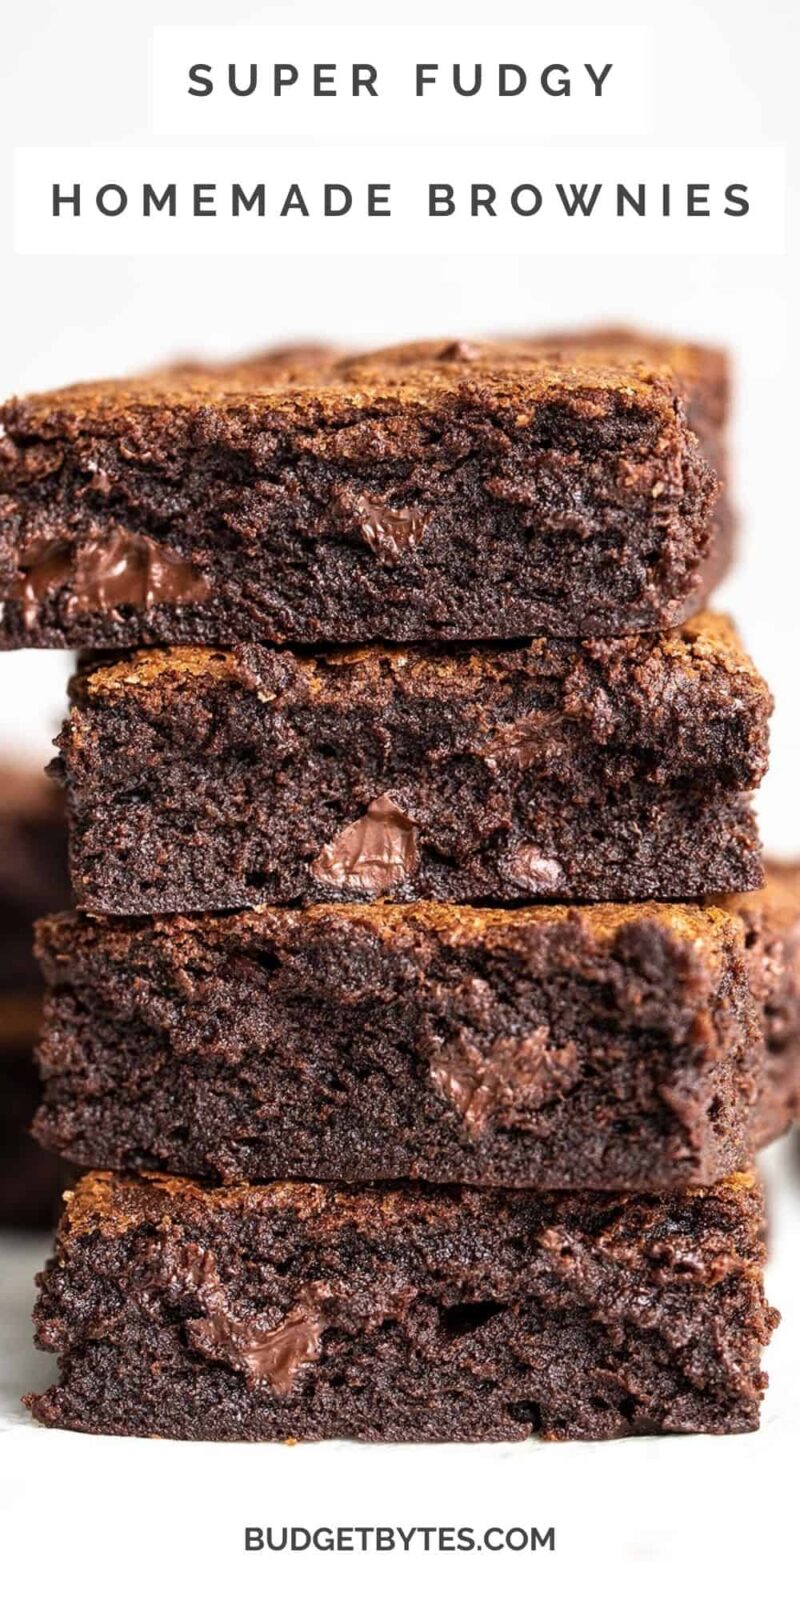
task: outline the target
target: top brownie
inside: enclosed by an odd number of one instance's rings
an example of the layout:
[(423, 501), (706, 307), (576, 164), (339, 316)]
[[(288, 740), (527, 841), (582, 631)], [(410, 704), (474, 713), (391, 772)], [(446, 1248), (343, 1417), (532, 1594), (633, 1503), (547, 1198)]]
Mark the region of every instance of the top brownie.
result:
[(529, 635), (610, 635), (665, 628), (696, 610), (723, 566), (728, 513), (715, 505), (723, 463), (727, 376), (720, 353), (629, 334), (612, 332), (503, 343), (419, 343), (358, 357), (310, 349), (276, 351), (229, 366), (180, 366), (135, 380), (83, 385), (6, 404), (0, 446), (0, 640), (5, 646), (124, 647), (143, 643), (326, 642), (502, 638)]

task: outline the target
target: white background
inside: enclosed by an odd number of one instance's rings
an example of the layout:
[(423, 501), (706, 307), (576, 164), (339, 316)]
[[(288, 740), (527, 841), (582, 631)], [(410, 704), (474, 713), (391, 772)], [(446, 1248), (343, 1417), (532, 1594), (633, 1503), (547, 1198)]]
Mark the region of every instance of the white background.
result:
[[(0, 216), (3, 317), (0, 388), (19, 391), (158, 363), (172, 353), (226, 353), (279, 339), (327, 337), (352, 345), (610, 320), (632, 321), (732, 346), (737, 359), (736, 493), (744, 514), (742, 559), (723, 596), (777, 695), (772, 770), (760, 802), (768, 846), (800, 854), (800, 725), (796, 702), (798, 611), (797, 264), (792, 231), (786, 257), (487, 258), (468, 252), (429, 258), (169, 259), (14, 257), (10, 184), (12, 146), (155, 145), (149, 124), (148, 65), (152, 24), (331, 19), (331, 6), (139, 0), (129, 7), (98, 0), (29, 0), (3, 9), (0, 134), (6, 198)], [(797, 1174), (787, 1152), (783, 1166), (773, 1296), (787, 1315), (769, 1364), (775, 1376), (762, 1433), (747, 1440), (651, 1442), (615, 1445), (365, 1451), (350, 1447), (188, 1449), (180, 1446), (73, 1439), (22, 1426), (10, 1401), (2, 1502), (21, 1568), (9, 1592), (60, 1595), (211, 1593), (269, 1594), (277, 1586), (303, 1593), (313, 1568), (309, 1557), (280, 1562), (235, 1554), (241, 1527), (247, 1521), (472, 1521), (557, 1523), (561, 1550), (555, 1557), (317, 1557), (313, 1582), (333, 1591), (437, 1594), (446, 1583), (477, 1593), (495, 1578), (506, 1594), (662, 1593), (681, 1574), (691, 1592), (748, 1593), (754, 1564), (785, 1561), (782, 1582), (797, 1583), (793, 1512), (797, 1472), (800, 1227), (795, 1219)], [(655, 63), (650, 140), (659, 146), (788, 146), (797, 166), (798, 5), (787, 0), (707, 0), (703, 3), (607, 0), (605, 21), (649, 25)], [(0, 741), (44, 761), (61, 703), (65, 659), (28, 653), (0, 659)], [(339, 21), (370, 20), (487, 23), (486, 3), (411, 0), (403, 9), (341, 3)], [(554, 8), (495, 0), (489, 21), (552, 23)], [(17, 1319), (5, 1379), (12, 1397), (32, 1376)], [(566, 24), (598, 23), (597, 3), (562, 0), (557, 13)], [(17, 1271), (16, 1307), (25, 1302), (28, 1258)]]

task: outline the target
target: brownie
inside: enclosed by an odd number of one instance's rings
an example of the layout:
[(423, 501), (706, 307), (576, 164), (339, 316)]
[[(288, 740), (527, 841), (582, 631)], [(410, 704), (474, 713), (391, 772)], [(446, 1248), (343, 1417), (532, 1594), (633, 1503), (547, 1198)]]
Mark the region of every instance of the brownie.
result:
[(95, 912), (138, 914), (224, 910), (267, 903), (391, 900), (491, 901), (685, 899), (755, 887), (763, 881), (759, 844), (749, 796), (766, 769), (769, 694), (726, 619), (705, 615), (663, 635), (635, 635), (616, 640), (538, 640), (512, 647), (376, 647), (314, 655), (243, 644), (227, 651), (190, 647), (144, 652), (83, 670), (73, 682), (71, 712), (52, 771), (67, 788), (75, 902)]
[(577, 343), (603, 361), (628, 359), (668, 367), (680, 385), (689, 424), (724, 478), (726, 474), (725, 434), (731, 406), (731, 373), (727, 352), (722, 348), (679, 340), (629, 327), (613, 325), (587, 328), (579, 331), (557, 330), (535, 335), (535, 342), (548, 354), (568, 361)]
[(752, 983), (764, 1017), (767, 1083), (757, 1105), (753, 1132), (756, 1143), (761, 1146), (785, 1131), (792, 1121), (800, 1118), (800, 863), (768, 861), (765, 889), (752, 894), (725, 898), (718, 903), (742, 916), (746, 930), (746, 946), (753, 956)]
[(764, 1200), (751, 1173), (671, 1196), (557, 1195), (519, 1191), (421, 1187), (334, 1189), (304, 1183), (208, 1190), (178, 1178), (131, 1179), (93, 1172), (68, 1199), (53, 1258), (41, 1276), (35, 1316), (38, 1344), (59, 1355), (60, 1380), (43, 1395), (25, 1397), (35, 1417), (44, 1424), (88, 1432), (219, 1440), (320, 1439), (410, 1440), (599, 1439), (650, 1433), (730, 1433), (755, 1429), (765, 1383), (760, 1353), (777, 1321), (762, 1292)]
[(713, 510), (727, 528), (726, 503), (718, 501), (724, 410), (719, 354), (648, 338), (574, 335), (554, 346), (535, 341), (422, 343), (362, 355), (282, 351), (226, 366), (186, 366), (124, 381), (87, 384), (7, 403), (0, 414), (6, 432), (0, 448), (0, 592), (6, 599), (1, 632), (4, 645), (127, 647), (143, 643), (331, 642), (610, 635), (672, 626), (697, 609), (720, 569)]
[(41, 1021), (41, 975), (33, 954), (33, 919), (69, 901), (62, 798), (40, 773), (21, 764), (4, 764), (0, 764), (0, 1227), (27, 1228), (51, 1224), (66, 1177), (64, 1164), (34, 1142), (29, 1131), (40, 1095), (33, 1051)]
[(664, 905), (480, 909), (423, 903), (416, 906), (335, 906), (144, 921), (64, 915), (39, 924), (38, 949), (49, 986), (39, 1057), (45, 1096), (34, 1129), (42, 1144), (79, 1165), (170, 1172), (229, 1182), (296, 1178), (345, 1183), (408, 1179), (541, 1188), (651, 1190), (714, 1182), (751, 1158), (756, 1142), (785, 1123), (786, 1108), (764, 1063), (764, 980), (756, 968), (766, 940), (746, 941), (746, 923), (734, 909)]
[(34, 1062), (34, 1048), (40, 1025), (41, 1005), (37, 995), (0, 993), (0, 1228), (27, 1229), (51, 1226), (55, 1218), (58, 1199), (66, 1184), (68, 1170), (65, 1164), (33, 1139), (29, 1129), (39, 1100), (39, 1084)]
[(67, 872), (67, 851), (63, 799), (41, 772), (22, 763), (0, 762), (0, 996), (40, 990), (40, 976), (33, 954), (32, 921), (50, 911), (66, 906), (70, 900)]

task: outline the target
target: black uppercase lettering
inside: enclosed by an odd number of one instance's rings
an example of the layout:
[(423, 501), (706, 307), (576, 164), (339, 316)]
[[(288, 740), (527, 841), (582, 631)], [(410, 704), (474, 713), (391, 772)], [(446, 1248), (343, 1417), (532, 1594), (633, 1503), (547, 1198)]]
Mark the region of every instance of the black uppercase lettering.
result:
[(387, 183), (368, 183), (367, 196), (368, 201), (367, 208), (369, 217), (377, 216), (382, 217), (391, 215), (390, 202), (391, 185)]
[(216, 184), (201, 184), (195, 183), (193, 187), (193, 215), (197, 217), (213, 216), (217, 215), (215, 202)]
[(733, 216), (743, 216), (748, 214), (750, 209), (750, 201), (746, 198), (748, 191), (748, 185), (737, 183), (726, 186), (724, 193), (727, 203), (724, 209), (724, 215)]
[(81, 216), (81, 184), (74, 185), (70, 194), (62, 192), (60, 185), (53, 183), (52, 188), (52, 215), (55, 217), (60, 215), (63, 206), (72, 206), (74, 216)]
[(709, 185), (704, 183), (688, 183), (687, 188), (687, 216), (692, 217), (708, 217), (710, 213), (708, 202)]
[(565, 65), (556, 63), (546, 67), (541, 74), (541, 85), (544, 92), (553, 97), (571, 95), (571, 87), (568, 69)]
[(480, 211), (484, 211), (490, 216), (495, 217), (496, 188), (489, 184), (473, 184), (471, 188), (471, 213), (474, 218)]
[(333, 83), (333, 75), (336, 70), (336, 64), (315, 64), (313, 82), (314, 82), (313, 93), (315, 97), (336, 97), (337, 91)]
[[(511, 63), (503, 63), (499, 65), (498, 74), (499, 96), (504, 97), (513, 97), (522, 93), (527, 85), (527, 75), (523, 68), (517, 64)], [(510, 77), (513, 73), (516, 77)]]
[(213, 93), (213, 82), (210, 75), (212, 71), (211, 65), (202, 63), (191, 65), (188, 75), (190, 82), (190, 86), (187, 91), (190, 96), (205, 97)]
[[(347, 186), (335, 183), (325, 183), (324, 188), (324, 216), (342, 216), (347, 214), (352, 206), (352, 192)], [(335, 204), (335, 198), (338, 194), (340, 203)]]
[(671, 185), (667, 182), (662, 185), (662, 212), (665, 217), (671, 216)]
[[(123, 213), (127, 207), (127, 194), (118, 184), (106, 184), (99, 189), (96, 198), (97, 207), (104, 216), (114, 217)], [(113, 205), (107, 197), (116, 196), (116, 205)]]
[(456, 93), (464, 97), (472, 97), (480, 91), (482, 84), (482, 67), (478, 64), (474, 65), (472, 83), (466, 84), (462, 78), (462, 70), (460, 64), (456, 64), (453, 69), (453, 82)]
[(228, 80), (229, 88), (232, 94), (239, 97), (248, 97), (255, 92), (258, 82), (258, 69), (257, 64), (251, 63), (249, 69), (249, 77), (246, 85), (239, 87), (236, 64), (231, 63), (228, 67)]
[(451, 216), (455, 211), (454, 193), (453, 186), (449, 184), (429, 184), (428, 189), (429, 200), (428, 205), (428, 216)]
[(168, 184), (160, 196), (151, 184), (145, 183), (143, 187), (143, 216), (148, 217), (152, 211), (160, 212), (166, 209), (169, 216), (174, 217), (176, 213), (177, 203), (177, 192), (175, 183)]
[(438, 64), (425, 63), (427, 64), (417, 64), (416, 69), (416, 96), (421, 97), (424, 93), (424, 89), (436, 82), (436, 75), (438, 72)]
[(376, 86), (377, 70), (373, 65), (365, 64), (354, 64), (352, 71), (353, 94), (357, 98), (363, 88), (373, 97), (377, 97), (378, 93)]
[(273, 70), (273, 85), (275, 97), (280, 97), (284, 89), (293, 86), (298, 81), (298, 70), (293, 64), (286, 64), (276, 63)]
[(263, 183), (257, 184), (252, 193), (248, 196), (240, 184), (234, 182), (232, 190), (232, 216), (239, 216), (242, 211), (249, 212), (255, 210), (260, 218), (264, 218), (266, 209), (266, 200), (265, 187)]
[(259, 1550), (263, 1550), (264, 1546), (263, 1532), (261, 1528), (253, 1527), (245, 1527), (245, 1551)]
[(624, 216), (626, 205), (638, 215), (643, 217), (646, 213), (646, 192), (644, 183), (638, 185), (635, 194), (624, 185), (620, 183), (617, 187), (617, 216)]
[(536, 1528), (531, 1529), (531, 1548), (534, 1550), (538, 1548), (546, 1548), (551, 1551), (555, 1551), (555, 1530), (551, 1527), (542, 1533)]
[(280, 217), (285, 217), (292, 211), (298, 211), (305, 217), (309, 217), (309, 210), (299, 185), (293, 183), (289, 189), (280, 212)]
[(568, 186), (571, 191), (571, 200), (564, 186), (559, 183), (555, 186), (568, 216), (572, 217), (579, 212), (583, 215), (590, 216), (602, 189), (602, 184), (598, 183), (594, 185), (588, 201), (587, 197), (588, 184), (577, 185), (573, 183)]
[[(520, 216), (532, 216), (537, 214), (542, 204), (542, 193), (534, 184), (526, 183), (518, 186), (512, 191), (511, 198), (512, 209)], [(531, 197), (529, 203), (523, 203), (525, 196)]]
[(613, 63), (606, 64), (598, 74), (595, 69), (590, 63), (584, 63), (585, 69), (594, 85), (595, 97), (602, 97), (603, 86), (608, 75), (612, 69)]

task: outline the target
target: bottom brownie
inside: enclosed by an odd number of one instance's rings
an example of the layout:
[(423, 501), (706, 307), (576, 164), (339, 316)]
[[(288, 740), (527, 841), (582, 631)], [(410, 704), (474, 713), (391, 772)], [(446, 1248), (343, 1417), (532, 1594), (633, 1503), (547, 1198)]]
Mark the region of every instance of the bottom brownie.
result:
[(61, 1382), (26, 1402), (44, 1424), (89, 1432), (222, 1440), (354, 1438), (391, 1441), (520, 1439), (537, 1432), (548, 1438), (599, 1439), (631, 1434), (746, 1431), (756, 1427), (764, 1387), (759, 1358), (777, 1320), (762, 1294), (764, 1201), (755, 1177), (742, 1173), (708, 1189), (663, 1196), (580, 1195), (411, 1186), (340, 1189), (296, 1183), (211, 1189), (170, 1177), (129, 1178), (94, 1172), (68, 1198), (53, 1259), (42, 1274), (35, 1317), (39, 1345), (60, 1354)]

